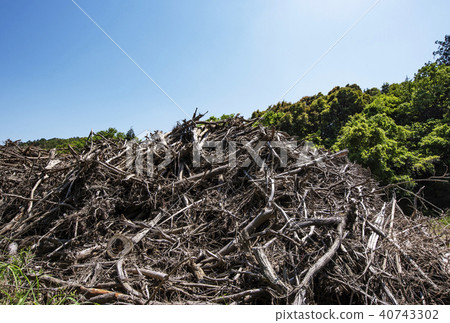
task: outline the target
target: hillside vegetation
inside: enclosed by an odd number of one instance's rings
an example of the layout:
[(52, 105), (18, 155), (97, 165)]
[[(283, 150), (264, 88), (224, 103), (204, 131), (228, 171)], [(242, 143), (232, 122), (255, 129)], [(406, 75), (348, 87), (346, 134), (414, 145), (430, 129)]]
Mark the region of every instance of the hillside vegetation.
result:
[[(53, 149), (53, 148), (65, 150), (67, 147), (69, 145), (76, 150), (81, 150), (86, 144), (88, 137), (73, 137), (65, 139), (57, 138), (48, 139), (42, 138), (38, 140), (32, 140), (22, 143), (23, 146), (32, 146), (41, 148), (46, 149)], [(111, 139), (115, 140), (128, 139), (133, 139), (135, 136), (133, 129), (130, 129), (126, 134), (117, 130), (117, 129), (111, 127), (106, 130), (99, 131), (93, 134), (93, 140), (96, 141), (104, 139)]]
[[(412, 183), (412, 179), (421, 179), (435, 175), (441, 175), (445, 173), (450, 162), (450, 63), (448, 54), (450, 50), (450, 36), (446, 36), (444, 41), (438, 41), (439, 49), (434, 53), (437, 57), (436, 61), (427, 63), (419, 69), (412, 79), (406, 79), (403, 83), (383, 84), (381, 89), (375, 88), (363, 90), (356, 84), (335, 87), (325, 95), (321, 93), (311, 96), (307, 96), (294, 103), (280, 102), (263, 111), (256, 110), (252, 117), (262, 117), (261, 122), (266, 126), (272, 126), (297, 137), (301, 140), (309, 140), (322, 147), (333, 150), (349, 148), (349, 159), (370, 169), (373, 175), (384, 184), (407, 181)], [(450, 204), (448, 183), (434, 183), (425, 187), (426, 196), (441, 206), (448, 208)]]

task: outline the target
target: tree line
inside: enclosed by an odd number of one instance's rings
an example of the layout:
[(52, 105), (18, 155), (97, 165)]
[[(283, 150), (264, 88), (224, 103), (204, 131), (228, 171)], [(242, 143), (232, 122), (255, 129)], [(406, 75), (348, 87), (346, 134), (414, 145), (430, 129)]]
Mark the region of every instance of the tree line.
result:
[[(60, 138), (56, 138), (48, 139), (42, 138), (38, 140), (32, 140), (21, 143), (21, 145), (26, 146), (31, 146), (39, 147), (45, 149), (52, 149), (54, 148), (65, 151), (69, 145), (76, 150), (81, 150), (85, 147), (88, 137), (72, 137), (65, 139)], [(126, 133), (120, 132), (115, 128), (110, 127), (106, 130), (99, 131), (93, 134), (93, 141), (105, 139), (119, 140), (124, 139), (130, 140), (135, 138), (135, 134), (132, 128)]]

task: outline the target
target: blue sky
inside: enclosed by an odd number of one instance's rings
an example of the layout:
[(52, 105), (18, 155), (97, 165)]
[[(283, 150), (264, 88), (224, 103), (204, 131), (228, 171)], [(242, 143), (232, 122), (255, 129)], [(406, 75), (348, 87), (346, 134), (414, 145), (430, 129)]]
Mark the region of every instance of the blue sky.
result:
[[(174, 1), (126, 0), (75, 0), (177, 103), (190, 117), (196, 108), (213, 116), (238, 112), (247, 117), (256, 109), (264, 109), (277, 102), (286, 90), (365, 12), (374, 4), (376, 0), (291, 0)], [(96, 131), (112, 127), (125, 132), (131, 127), (138, 133), (145, 130), (170, 130), (178, 120), (188, 118), (69, 0), (0, 0), (0, 142), (8, 138), (25, 140), (56, 137), (87, 136), (92, 128)], [(450, 32), (450, 0), (382, 0), (368, 15), (364, 17), (308, 75), (286, 95), (285, 100), (293, 102), (306, 95), (313, 95), (320, 91), (326, 93), (335, 86), (355, 82), (363, 88), (379, 87), (385, 82), (400, 82), (413, 75), (424, 63), (433, 59), (432, 52), (438, 47), (434, 43)]]

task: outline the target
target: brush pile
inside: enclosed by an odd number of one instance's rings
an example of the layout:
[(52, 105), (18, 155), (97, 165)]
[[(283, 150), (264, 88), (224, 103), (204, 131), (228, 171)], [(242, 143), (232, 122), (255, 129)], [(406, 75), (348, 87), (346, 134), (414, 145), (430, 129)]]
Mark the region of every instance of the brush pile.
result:
[(87, 303), (181, 304), (450, 304), (450, 271), (448, 242), (434, 234), (428, 220), (404, 216), (394, 197), (388, 197), (371, 177), (369, 171), (349, 162), (344, 151), (333, 153), (311, 149), (284, 133), (264, 128), (255, 121), (238, 117), (216, 122), (200, 121), (200, 115), (178, 125), (169, 133), (156, 132), (145, 140), (131, 142), (89, 138), (82, 152), (61, 153), (23, 146), (9, 141), (0, 148), (0, 242), (1, 260), (23, 248), (30, 248), (35, 255), (29, 267), (31, 276), (38, 276), (41, 287), (73, 289)]

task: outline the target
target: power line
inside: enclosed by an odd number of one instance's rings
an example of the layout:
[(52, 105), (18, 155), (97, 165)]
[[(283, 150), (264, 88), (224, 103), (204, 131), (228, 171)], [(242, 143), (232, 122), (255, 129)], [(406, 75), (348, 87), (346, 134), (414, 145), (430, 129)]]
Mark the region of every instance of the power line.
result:
[(102, 31), (114, 44), (115, 46), (121, 50), (123, 54), (127, 56), (130, 61), (136, 65), (141, 71), (153, 84), (157, 86), (160, 91), (171, 101), (176, 105), (178, 109), (184, 113), (190, 120), (191, 118), (175, 101), (175, 100), (166, 93), (141, 67), (141, 66), (134, 61), (128, 54), (128, 53), (121, 48), (100, 26), (73, 0), (71, 0), (90, 20), (90, 21), (96, 25), (98, 29)]
[(324, 57), (328, 55), (340, 42), (343, 38), (355, 28), (359, 23), (362, 20), (382, 1), (378, 0), (365, 12), (335, 41), (317, 60), (294, 82), (292, 86), (288, 88), (288, 90), (284, 92), (284, 93), (278, 101), (279, 102), (281, 102), (288, 93), (302, 80), (315, 68), (317, 64), (321, 62)]

